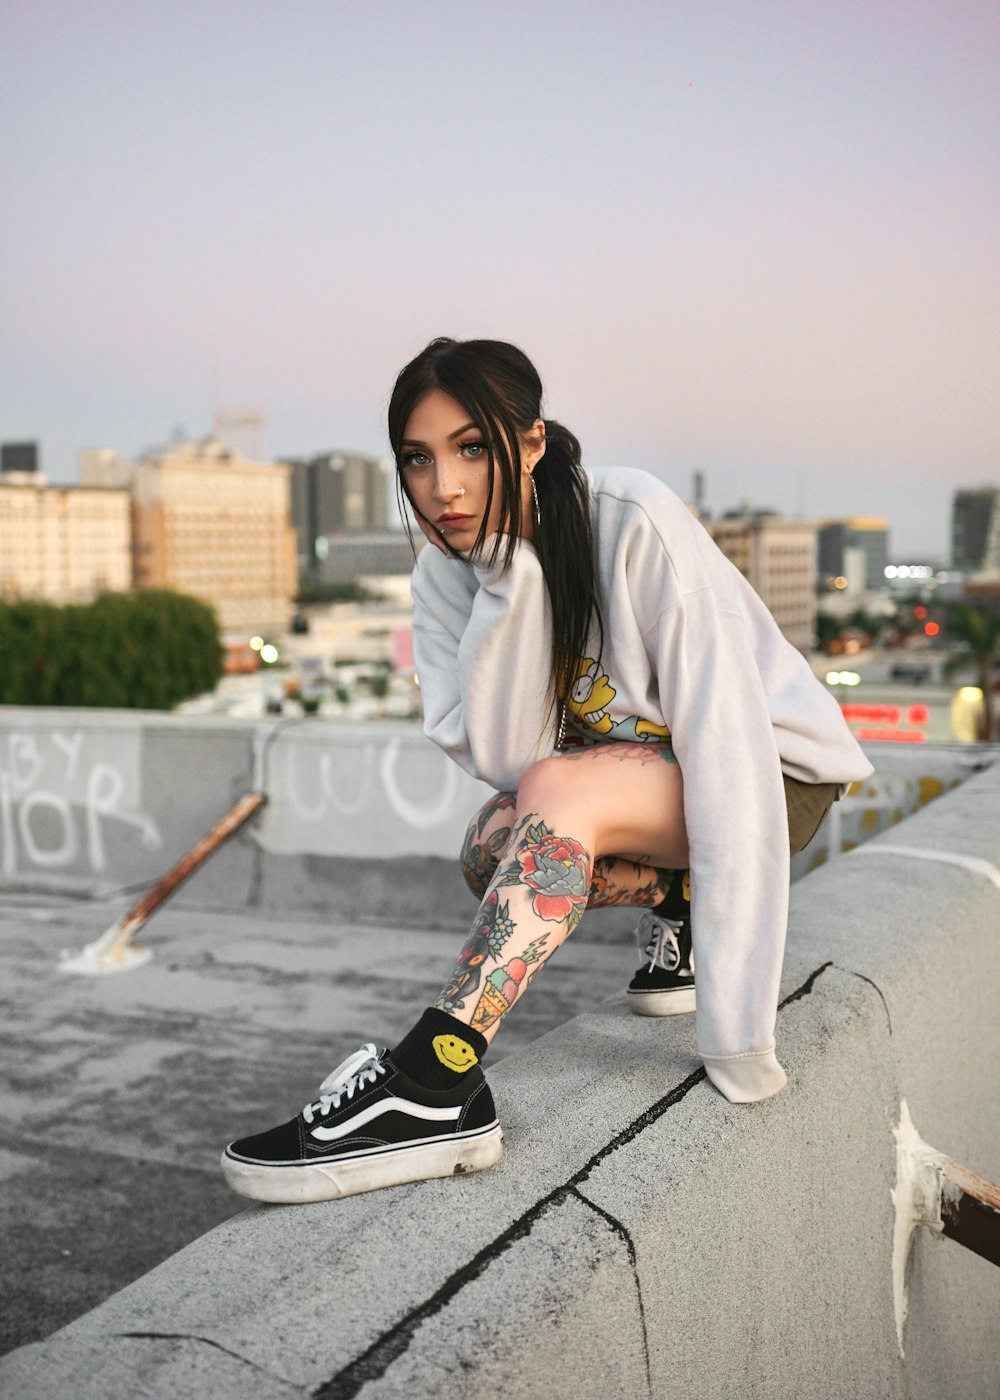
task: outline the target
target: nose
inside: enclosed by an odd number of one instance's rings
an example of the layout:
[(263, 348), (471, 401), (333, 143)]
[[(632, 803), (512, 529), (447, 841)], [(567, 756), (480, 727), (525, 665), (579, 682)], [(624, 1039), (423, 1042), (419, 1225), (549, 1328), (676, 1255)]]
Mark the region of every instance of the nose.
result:
[(449, 464), (437, 466), (435, 474), (434, 493), (436, 498), (445, 503), (455, 500), (465, 493), (459, 473)]

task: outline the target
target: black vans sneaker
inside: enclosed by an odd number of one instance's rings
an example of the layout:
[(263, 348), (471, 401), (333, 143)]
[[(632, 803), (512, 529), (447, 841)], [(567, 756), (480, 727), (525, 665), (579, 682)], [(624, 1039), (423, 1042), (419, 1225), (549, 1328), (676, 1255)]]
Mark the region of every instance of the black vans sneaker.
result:
[(296, 1119), (273, 1129), (229, 1144), (221, 1158), (226, 1181), (235, 1192), (258, 1201), (293, 1203), (326, 1200), (387, 1186), (483, 1169), (495, 1163), (502, 1153), (502, 1136), (490, 1090), (478, 1064), (466, 1072), (457, 1088), (429, 1091), (403, 1076), (386, 1052), (368, 1043), (337, 1068), (321, 1085), (319, 1100), (307, 1105)]
[(639, 947), (648, 961), (638, 970), (629, 985), (627, 993), (630, 1009), (638, 1015), (663, 1016), (687, 1013), (696, 1010), (693, 953), (690, 914), (681, 919), (669, 918), (651, 911), (645, 911), (640, 918), (636, 931)]

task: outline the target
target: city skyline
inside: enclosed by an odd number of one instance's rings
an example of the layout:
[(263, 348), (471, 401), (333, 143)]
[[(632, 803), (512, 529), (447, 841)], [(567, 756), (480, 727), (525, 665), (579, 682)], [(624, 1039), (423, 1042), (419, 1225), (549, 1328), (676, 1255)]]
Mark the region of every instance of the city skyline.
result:
[(180, 427), (200, 437), (221, 406), (257, 404), (269, 413), (268, 456), (301, 457), (336, 449), (385, 454), (384, 411), (395, 372), (435, 334), (494, 335), (523, 345), (547, 386), (546, 408), (582, 438), (585, 464), (645, 466), (689, 497), (693, 472), (703, 471), (713, 513), (748, 503), (811, 519), (869, 514), (890, 520), (893, 558), (947, 557), (951, 495), (957, 488), (1000, 483), (1000, 292), (997, 134), (1000, 130), (1000, 13), (986, 4), (737, 4), (509, 5), (499, 14), (447, 1), (369, 6), (180, 4), (167, 10), (12, 0), (0, 17), (9, 78), (0, 97), (0, 184), (8, 195), (0, 251), (7, 274), (0, 334), (0, 440), (38, 439), (45, 473), (54, 484), (78, 481), (77, 453), (106, 446), (130, 458)]

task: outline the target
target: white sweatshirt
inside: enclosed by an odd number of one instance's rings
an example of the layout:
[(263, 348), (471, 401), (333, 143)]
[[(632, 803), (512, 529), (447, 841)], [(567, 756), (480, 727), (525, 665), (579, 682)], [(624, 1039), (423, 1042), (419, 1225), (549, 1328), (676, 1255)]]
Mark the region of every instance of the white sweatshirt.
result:
[[(598, 659), (596, 626), (570, 702), (574, 730), (599, 740), (671, 741), (683, 775), (684, 813), (690, 853), (693, 939), (696, 953), (698, 1046), (711, 1080), (733, 1102), (757, 1101), (781, 1090), (787, 1079), (775, 1056), (774, 1030), (788, 906), (789, 846), (782, 772), (806, 782), (850, 784), (873, 771), (832, 698), (778, 628), (766, 606), (672, 490), (644, 471), (616, 468), (588, 471), (605, 647)], [(519, 541), (509, 571), (449, 558), (433, 546), (422, 549), (413, 573), (414, 651), (424, 710), (424, 732), (469, 773), (503, 791), (515, 790), (528, 767), (554, 752), (557, 721), (547, 715), (552, 636), (550, 604), (537, 554), (530, 542)]]

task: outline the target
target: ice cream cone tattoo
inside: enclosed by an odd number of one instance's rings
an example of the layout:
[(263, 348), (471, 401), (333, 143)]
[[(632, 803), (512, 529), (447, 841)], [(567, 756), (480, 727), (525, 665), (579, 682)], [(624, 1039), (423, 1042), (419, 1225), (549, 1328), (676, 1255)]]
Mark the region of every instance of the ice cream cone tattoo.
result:
[(546, 951), (545, 946), (550, 935), (544, 934), (526, 946), (520, 956), (512, 957), (505, 965), (496, 969), (488, 976), (471, 1022), (473, 1028), (483, 1033), (508, 1011), (525, 983), (529, 967), (542, 961)]

